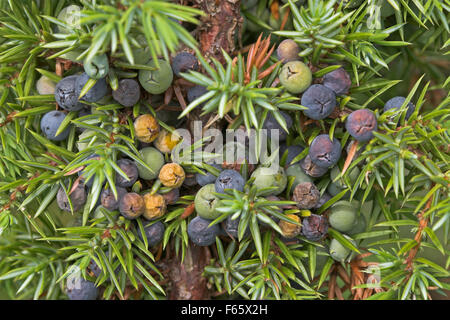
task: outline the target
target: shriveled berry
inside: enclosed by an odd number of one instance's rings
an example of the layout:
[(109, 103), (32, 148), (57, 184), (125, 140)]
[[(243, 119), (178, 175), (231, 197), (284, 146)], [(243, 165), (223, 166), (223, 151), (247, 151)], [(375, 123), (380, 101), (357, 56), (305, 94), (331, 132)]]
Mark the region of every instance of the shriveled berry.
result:
[(299, 61), (290, 61), (285, 64), (282, 68), (279, 78), (281, 83), (286, 89), (288, 91), (293, 94), (297, 94), (303, 92), (311, 85), (312, 79), (312, 75), (311, 71), (303, 62)]
[(57, 111), (50, 111), (43, 116), (41, 120), (41, 130), (45, 135), (47, 139), (54, 141), (60, 141), (65, 140), (68, 136), (70, 132), (70, 127), (68, 127), (62, 132), (58, 135), (56, 135), (58, 129), (66, 116), (65, 112)]
[(74, 76), (69, 76), (62, 79), (57, 83), (55, 90), (55, 99), (59, 106), (64, 109), (70, 111), (77, 111), (82, 109), (84, 105), (78, 101), (78, 96), (76, 90), (76, 82), (79, 76), (73, 75)]
[(155, 140), (158, 136), (160, 132), (160, 127), (156, 119), (152, 115), (148, 114), (143, 114), (145, 115), (141, 115), (135, 120), (134, 125), (136, 136), (141, 142), (149, 143)]
[(193, 55), (187, 52), (181, 52), (175, 56), (172, 61), (172, 69), (174, 73), (178, 78), (182, 75), (179, 73), (185, 73), (191, 70), (196, 71), (198, 70), (199, 66), (197, 58)]
[(172, 133), (166, 130), (167, 129), (162, 129), (154, 142), (154, 146), (160, 151), (163, 153), (170, 153), (181, 140), (181, 137), (175, 133)]
[(208, 220), (197, 216), (191, 220), (189, 224), (187, 229), (189, 238), (193, 243), (199, 246), (208, 246), (214, 244), (216, 239), (216, 236), (220, 234), (220, 228), (218, 224), (208, 227), (212, 220)]
[(194, 202), (195, 206), (195, 210), (199, 216), (205, 219), (209, 219), (214, 220), (222, 214), (216, 211), (220, 200), (215, 194), (215, 188), (214, 184), (209, 184), (202, 187), (196, 194)]
[(310, 155), (308, 155), (300, 161), (300, 165), (303, 170), (304, 170), (306, 174), (314, 178), (320, 177), (324, 175), (328, 170), (328, 168), (322, 167), (317, 166), (316, 164), (311, 161), (311, 159)]
[[(266, 118), (263, 125), (263, 129), (265, 129), (268, 131), (267, 134), (269, 137), (272, 135), (271, 130), (277, 130), (278, 132), (279, 137), (279, 141), (283, 141), (286, 140), (288, 133), (283, 128), (273, 115), (272, 113), (269, 113)], [(293, 126), (293, 121), (289, 114), (286, 113), (280, 110), (280, 114), (284, 117), (286, 123), (286, 127), (289, 129)]]
[(371, 110), (367, 109), (358, 109), (360, 110), (353, 111), (347, 118), (345, 126), (348, 133), (357, 140), (361, 142), (365, 142), (371, 140), (373, 137), (373, 131), (377, 131), (377, 122), (376, 118), (374, 114)]
[(294, 41), (290, 39), (284, 39), (279, 45), (277, 49), (277, 53), (278, 59), (283, 61), (284, 63), (292, 61), (299, 60), (299, 57), (300, 49), (297, 43)]
[(90, 62), (84, 61), (84, 69), (89, 78), (98, 80), (107, 76), (109, 71), (109, 64), (108, 57), (105, 53), (101, 55), (95, 56)]
[(127, 192), (126, 189), (120, 187), (116, 187), (117, 191), (117, 199), (114, 195), (114, 194), (110, 188), (106, 189), (103, 190), (101, 194), (101, 202), (102, 206), (111, 211), (118, 210), (119, 208), (119, 202), (120, 198), (124, 196)]
[[(151, 247), (155, 246), (161, 242), (163, 238), (165, 230), (165, 225), (160, 221), (156, 221), (158, 222), (152, 223), (152, 224), (145, 227), (144, 226), (144, 231), (149, 247)], [(139, 232), (139, 238), (143, 239), (142, 238), (141, 232)]]
[(294, 181), (292, 185), (292, 189), (295, 189), (296, 186), (301, 183), (306, 182), (312, 182), (312, 180), (304, 171), (298, 163), (288, 167), (286, 170), (286, 175), (289, 177), (295, 177)]
[(124, 217), (128, 219), (133, 220), (137, 218), (143, 214), (145, 209), (145, 205), (143, 197), (136, 193), (133, 192), (124, 194), (119, 202), (119, 210)]
[(179, 188), (173, 188), (175, 189), (171, 189), (169, 192), (162, 194), (162, 195), (167, 205), (171, 205), (176, 203), (178, 200), (180, 196), (180, 192)]
[(36, 83), (36, 89), (40, 95), (46, 95), (55, 94), (56, 84), (55, 82), (54, 82), (49, 78), (45, 76), (41, 76), (37, 82)]
[(338, 139), (334, 137), (332, 142), (328, 134), (321, 134), (316, 137), (312, 142), (310, 146), (309, 153), (312, 162), (318, 166), (325, 168), (329, 168), (335, 165), (338, 161), (341, 155), (341, 145)]
[(303, 219), (302, 228), (302, 233), (308, 240), (313, 241), (317, 241), (323, 238), (327, 234), (328, 230), (328, 222), (324, 216), (313, 214)]
[[(102, 99), (107, 93), (108, 89), (106, 81), (107, 79), (103, 78), (96, 81), (95, 85), (83, 96), (80, 99), (81, 102), (85, 101), (86, 102), (96, 102)], [(84, 73), (77, 77), (75, 85), (77, 98), (79, 98), (83, 88), (86, 84), (90, 78), (86, 73)]]
[(312, 119), (317, 120), (321, 120), (327, 118), (333, 111), (337, 105), (336, 96), (333, 90), (330, 89), (323, 85), (318, 84), (314, 84), (309, 87), (303, 94), (301, 100), (301, 105), (309, 109), (303, 111), (306, 116)]
[(135, 105), (139, 101), (141, 93), (139, 84), (136, 80), (132, 79), (123, 79), (119, 81), (117, 90), (113, 90), (112, 93), (113, 99), (123, 106), (127, 107), (131, 107)]
[(323, 85), (329, 88), (334, 91), (338, 95), (342, 95), (347, 94), (351, 86), (351, 79), (349, 74), (342, 68), (340, 68), (335, 70), (324, 75), (323, 80)]
[(187, 92), (187, 98), (189, 103), (191, 103), (192, 102), (206, 93), (207, 93), (207, 91), (206, 87), (198, 85), (195, 86), (190, 88)]
[[(172, 83), (173, 78), (173, 74), (172, 69), (168, 62), (164, 60), (158, 59), (159, 68), (154, 70), (139, 70), (139, 81), (143, 88), (148, 92), (152, 94), (160, 94), (164, 92), (169, 88)], [(150, 67), (156, 68), (155, 60), (151, 60), (146, 64)]]
[(93, 282), (84, 279), (80, 276), (69, 276), (67, 281), (66, 290), (67, 297), (71, 300), (96, 300), (98, 295), (98, 289)]
[(166, 203), (163, 196), (159, 194), (154, 194), (148, 193), (143, 196), (143, 198), (145, 205), (145, 209), (143, 215), (147, 220), (153, 220), (161, 217), (166, 213), (167, 209)]
[(218, 177), (215, 182), (215, 189), (217, 193), (225, 193), (225, 189), (235, 189), (239, 191), (243, 191), (245, 183), (245, 182), (242, 176), (237, 171), (229, 169), (222, 171)]
[(140, 152), (144, 161), (152, 170), (152, 172), (140, 164), (136, 162), (139, 174), (139, 177), (145, 180), (152, 180), (158, 177), (160, 170), (164, 164), (164, 157), (161, 152), (160, 152), (155, 148), (151, 147), (147, 147), (140, 150)]
[[(406, 98), (401, 96), (397, 96), (397, 97), (392, 98), (386, 102), (383, 109), (384, 111), (385, 112), (392, 109), (400, 109), (404, 102), (405, 102)], [(407, 105), (406, 118), (404, 119), (408, 120), (413, 113), (415, 109), (415, 105), (409, 101)]]
[(117, 186), (125, 188), (130, 187), (137, 181), (139, 175), (137, 166), (136, 165), (132, 160), (126, 159), (121, 159), (117, 161), (117, 165), (125, 174), (128, 178), (128, 180), (118, 173), (116, 172), (115, 182)]
[(286, 187), (287, 181), (287, 177), (285, 172), (283, 168), (279, 167), (277, 171), (271, 168), (259, 166), (252, 174), (251, 177), (255, 179), (253, 183), (257, 188), (259, 190), (269, 187), (276, 187), (276, 189), (266, 191), (261, 194), (265, 195), (277, 195), (281, 193)]
[[(70, 198), (70, 202), (72, 203), (72, 207), (74, 212), (78, 211), (83, 208), (86, 201), (86, 194), (85, 187), (80, 183), (73, 191), (69, 196)], [(63, 188), (60, 188), (57, 194), (57, 203), (60, 209), (67, 212), (71, 212), (69, 201), (65, 192)]]
[[(197, 182), (200, 186), (204, 186), (208, 184), (214, 184), (214, 183), (217, 178), (215, 175), (207, 171), (203, 171), (205, 172), (205, 174), (197, 173), (195, 174), (195, 178)], [(220, 171), (222, 171), (222, 166), (218, 164), (209, 164)]]
[[(293, 238), (300, 234), (301, 230), (301, 225), (299, 225), (289, 222), (282, 220), (280, 220), (278, 224), (280, 228), (282, 231), (284, 237), (288, 239)], [(287, 217), (299, 223), (301, 222), (301, 218), (294, 214), (288, 214)]]
[(320, 196), (320, 192), (314, 184), (310, 182), (302, 182), (297, 185), (294, 190), (293, 195), (293, 201), (297, 202), (297, 207), (301, 209), (312, 209), (318, 203)]
[(159, 179), (163, 185), (167, 187), (176, 188), (180, 187), (183, 183), (185, 178), (185, 174), (184, 170), (179, 164), (175, 163), (166, 163), (161, 169), (159, 173)]

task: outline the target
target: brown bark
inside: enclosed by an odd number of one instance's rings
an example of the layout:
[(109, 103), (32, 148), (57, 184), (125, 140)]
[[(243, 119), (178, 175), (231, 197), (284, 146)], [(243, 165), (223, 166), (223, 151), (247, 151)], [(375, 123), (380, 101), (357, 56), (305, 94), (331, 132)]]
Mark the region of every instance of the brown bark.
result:
[(182, 263), (180, 257), (175, 257), (172, 261), (169, 275), (172, 285), (169, 297), (170, 300), (203, 300), (208, 299), (212, 296), (207, 286), (207, 279), (201, 275), (208, 264), (211, 256), (208, 247), (200, 247), (193, 244), (189, 243), (184, 261)]

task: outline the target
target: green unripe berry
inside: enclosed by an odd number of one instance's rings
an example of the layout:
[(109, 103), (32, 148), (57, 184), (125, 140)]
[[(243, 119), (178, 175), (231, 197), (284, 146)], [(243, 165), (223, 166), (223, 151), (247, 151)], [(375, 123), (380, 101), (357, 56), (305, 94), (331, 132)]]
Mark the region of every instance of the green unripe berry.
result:
[(80, 21), (81, 15), (81, 9), (82, 8), (77, 5), (71, 5), (66, 7), (61, 10), (57, 17), (57, 19), (63, 22), (69, 26), (69, 28), (63, 27), (58, 25), (57, 27), (59, 32), (62, 33), (70, 33), (72, 29), (81, 29)]
[(164, 157), (161, 152), (160, 152), (155, 148), (151, 147), (147, 147), (140, 150), (140, 152), (144, 161), (153, 171), (153, 172), (150, 171), (137, 162), (136, 163), (138, 169), (139, 177), (145, 180), (152, 180), (158, 177), (160, 170), (164, 164)]
[(350, 231), (347, 233), (350, 235), (352, 235), (360, 233), (365, 232), (366, 228), (366, 220), (365, 218), (362, 214), (356, 218), (354, 225)]
[(195, 206), (195, 210), (199, 216), (205, 219), (214, 220), (222, 214), (216, 211), (220, 199), (213, 194), (215, 191), (215, 184), (207, 184), (200, 189), (196, 194), (194, 202)]
[(303, 62), (299, 61), (290, 61), (285, 64), (282, 68), (279, 78), (282, 85), (292, 94), (296, 94), (300, 93), (304, 91), (311, 85), (312, 81), (312, 75), (311, 71)]
[(357, 216), (357, 206), (349, 206), (347, 201), (339, 201), (331, 207), (331, 212), (329, 216), (329, 221), (331, 226), (335, 229), (341, 232), (346, 232), (350, 231), (353, 227), (355, 223)]
[(287, 177), (282, 167), (279, 167), (278, 172), (274, 172), (273, 173), (274, 169), (265, 167), (259, 167), (252, 173), (251, 177), (255, 179), (253, 185), (257, 185), (257, 189), (261, 189), (269, 187), (277, 187), (277, 189), (271, 190), (264, 192), (264, 195), (277, 195), (281, 193), (285, 189), (287, 182)]
[(340, 262), (344, 261), (350, 256), (351, 252), (351, 250), (341, 244), (338, 240), (334, 239), (332, 239), (330, 243), (329, 252), (331, 257), (335, 260)]
[[(173, 80), (173, 72), (171, 67), (168, 62), (164, 60), (158, 59), (159, 69), (153, 70), (140, 70), (139, 75), (139, 81), (140, 83), (146, 91), (152, 94), (160, 94), (166, 91), (170, 86)], [(156, 68), (155, 62), (152, 59), (148, 64), (148, 66)]]
[(102, 54), (93, 58), (88, 64), (85, 60), (84, 65), (84, 69), (86, 73), (90, 78), (95, 79), (100, 79), (106, 77), (109, 71), (109, 63), (108, 58), (106, 54)]
[(299, 163), (289, 166), (286, 170), (286, 174), (289, 178), (289, 176), (294, 176), (295, 178), (291, 190), (294, 190), (297, 185), (304, 182), (313, 182), (313, 180), (304, 172)]

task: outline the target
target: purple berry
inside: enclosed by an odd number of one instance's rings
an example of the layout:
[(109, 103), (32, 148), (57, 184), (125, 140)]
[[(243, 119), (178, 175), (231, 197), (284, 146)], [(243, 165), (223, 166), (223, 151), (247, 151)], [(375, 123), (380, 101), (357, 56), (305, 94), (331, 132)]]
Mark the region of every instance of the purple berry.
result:
[(214, 244), (216, 239), (216, 236), (220, 234), (220, 229), (218, 224), (208, 227), (212, 220), (208, 220), (197, 216), (191, 220), (189, 224), (187, 229), (188, 235), (191, 241), (195, 244), (199, 246), (208, 246)]
[(371, 110), (367, 109), (361, 109), (352, 112), (347, 118), (345, 126), (350, 135), (360, 142), (365, 142), (371, 140), (373, 137), (373, 131), (376, 131), (377, 127), (377, 122), (376, 118), (374, 114)]
[(303, 219), (302, 224), (302, 233), (308, 240), (313, 241), (317, 241), (323, 238), (327, 234), (328, 230), (328, 222), (325, 217), (320, 215), (312, 214), (310, 216)]
[(127, 107), (131, 107), (135, 105), (139, 101), (141, 92), (140, 93), (140, 88), (139, 84), (136, 80), (132, 79), (123, 79), (119, 81), (117, 90), (114, 90), (112, 93), (113, 99), (123, 106)]
[(118, 198), (116, 199), (111, 189), (104, 189), (102, 192), (100, 197), (102, 206), (111, 211), (118, 210), (120, 198), (124, 196), (127, 192), (125, 188), (117, 187), (117, 194)]
[(117, 161), (117, 163), (118, 167), (126, 174), (129, 179), (129, 180), (125, 179), (123, 176), (116, 172), (116, 177), (115, 182), (117, 186), (124, 188), (131, 187), (137, 180), (139, 175), (137, 166), (136, 166), (135, 162), (128, 159), (121, 159)]
[(326, 74), (323, 78), (323, 85), (329, 88), (334, 91), (337, 95), (342, 95), (347, 94), (351, 86), (351, 79), (349, 75), (343, 68), (340, 68)]

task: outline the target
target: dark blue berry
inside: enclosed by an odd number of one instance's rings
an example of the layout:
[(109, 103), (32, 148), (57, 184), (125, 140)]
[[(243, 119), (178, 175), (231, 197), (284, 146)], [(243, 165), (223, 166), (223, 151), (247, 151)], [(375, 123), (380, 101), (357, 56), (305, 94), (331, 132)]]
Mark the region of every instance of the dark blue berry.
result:
[[(152, 224), (148, 226), (144, 227), (144, 231), (149, 247), (151, 247), (155, 246), (159, 243), (160, 243), (163, 238), (165, 230), (165, 226), (162, 222), (158, 221), (158, 222)], [(142, 240), (142, 236), (140, 231), (139, 236)]]
[[(283, 141), (287, 139), (288, 132), (286, 132), (275, 118), (272, 113), (269, 113), (266, 118), (263, 125), (263, 129), (267, 129), (267, 134), (269, 137), (272, 135), (271, 130), (278, 130), (279, 137), (279, 141)], [(279, 111), (284, 118), (286, 123), (286, 127), (289, 129), (293, 126), (293, 121), (291, 117), (286, 113), (282, 111)]]
[[(384, 112), (385, 112), (391, 109), (400, 109), (406, 99), (406, 98), (401, 96), (397, 96), (387, 101), (385, 105), (384, 106)], [(406, 120), (408, 120), (413, 113), (415, 109), (415, 105), (413, 103), (409, 102), (408, 101), (406, 115)]]
[(323, 206), (326, 202), (332, 198), (328, 193), (324, 193), (320, 198), (318, 202), (315, 206), (314, 209), (318, 209)]
[(199, 246), (208, 246), (214, 244), (216, 239), (216, 236), (220, 234), (220, 228), (218, 224), (208, 227), (212, 220), (208, 220), (197, 216), (191, 220), (189, 224), (187, 229), (188, 235), (191, 241), (195, 244)]
[(317, 120), (321, 120), (326, 118), (332, 113), (336, 106), (336, 96), (333, 90), (330, 89), (323, 85), (318, 84), (314, 84), (309, 87), (303, 94), (301, 100), (301, 105), (309, 109), (303, 111), (306, 116), (312, 119)]
[(318, 166), (324, 168), (329, 168), (335, 165), (338, 161), (340, 157), (341, 153), (341, 145), (338, 139), (334, 137), (332, 142), (328, 134), (321, 134), (314, 139), (310, 145), (309, 154), (312, 162)]
[(331, 72), (326, 74), (323, 78), (323, 85), (329, 88), (334, 91), (337, 95), (342, 95), (347, 94), (351, 86), (351, 79), (349, 75), (342, 67)]
[(187, 98), (189, 103), (191, 103), (192, 102), (206, 93), (207, 93), (207, 91), (206, 87), (201, 86), (197, 85), (198, 86), (191, 87), (187, 92)]
[(78, 277), (69, 277), (67, 283), (67, 295), (70, 300), (96, 300), (98, 295), (98, 289), (93, 282), (86, 280), (80, 276)]
[[(85, 174), (85, 170), (83, 170), (78, 172), (78, 175), (83, 177), (82, 178), (81, 180), (84, 184), (84, 185), (90, 188), (93, 184), (95, 179), (95, 175), (94, 175), (88, 178), (90, 179), (86, 181), (87, 178)], [(100, 158), (97, 154), (93, 154), (89, 156), (83, 161), (92, 160), (90, 159), (100, 160)], [(86, 164), (86, 166), (88, 165), (90, 164)]]
[(224, 193), (225, 188), (226, 189), (235, 189), (239, 191), (243, 191), (244, 189), (245, 182), (242, 176), (236, 171), (231, 169), (227, 169), (227, 170), (222, 171), (215, 181), (215, 189), (217, 193)]
[(284, 144), (280, 146), (280, 158), (283, 156), (286, 151), (287, 151), (287, 155), (285, 165), (287, 167), (297, 162), (291, 163), (294, 159), (296, 157), (304, 150), (304, 147), (299, 145), (286, 146), (285, 144)]
[[(91, 102), (96, 102), (102, 99), (107, 93), (107, 85), (106, 80), (107, 79), (103, 78), (98, 80), (92, 88), (82, 97), (81, 97), (80, 101)], [(83, 88), (87, 82), (91, 78), (85, 73), (84, 73), (77, 77), (75, 85), (77, 98), (79, 97)]]
[[(81, 184), (79, 184), (73, 191), (69, 196), (72, 204), (73, 211), (75, 212), (81, 209), (85, 203), (86, 201), (86, 194), (85, 187)], [(65, 211), (67, 212), (71, 212), (69, 201), (67, 196), (63, 188), (60, 188), (57, 194), (57, 203), (60, 209)], [(67, 190), (68, 192), (71, 190)]]
[(83, 108), (83, 104), (79, 103), (78, 96), (76, 90), (76, 82), (78, 78), (77, 74), (72, 76), (69, 76), (64, 78), (57, 83), (55, 90), (55, 99), (59, 106), (64, 109), (70, 111), (77, 111)]
[[(195, 175), (196, 180), (199, 185), (201, 186), (205, 186), (205, 185), (214, 183), (216, 181), (217, 177), (213, 174), (207, 171), (203, 171), (205, 172), (205, 174), (197, 173)], [(220, 171), (222, 170), (222, 166), (218, 164), (209, 164)]]
[(175, 56), (172, 61), (172, 69), (175, 75), (179, 77), (181, 76), (180, 73), (184, 73), (189, 71), (192, 70), (197, 71), (199, 66), (197, 58), (193, 55), (187, 52), (181, 52)]
[(110, 188), (108, 189), (104, 189), (102, 192), (100, 197), (102, 206), (111, 211), (118, 210), (120, 198), (126, 194), (127, 190), (123, 188), (119, 187), (116, 187), (117, 193), (117, 200), (114, 195), (114, 194)]
[(141, 95), (139, 83), (133, 79), (123, 79), (119, 81), (117, 90), (114, 90), (112, 93), (113, 99), (123, 106), (128, 107), (134, 106), (139, 100)]
[(121, 159), (117, 161), (117, 163), (118, 167), (126, 174), (129, 179), (129, 181), (123, 177), (123, 176), (116, 172), (116, 177), (115, 182), (117, 186), (125, 188), (130, 187), (137, 181), (139, 175), (137, 166), (136, 166), (135, 162), (128, 159)]
[(54, 141), (60, 141), (65, 140), (68, 136), (70, 132), (70, 128), (68, 127), (56, 137), (56, 133), (61, 124), (67, 115), (63, 112), (59, 111), (52, 111), (47, 113), (42, 117), (41, 122), (41, 130), (45, 135), (47, 139)]
[[(225, 233), (225, 235), (227, 235), (235, 239), (238, 239), (238, 229), (240, 221), (239, 217), (233, 220), (232, 221), (232, 216), (228, 216), (224, 223), (223, 224), (223, 230)], [(244, 238), (251, 233), (248, 227), (244, 233)]]
[(367, 109), (358, 109), (360, 110), (353, 111), (347, 118), (345, 126), (349, 134), (357, 140), (361, 142), (365, 142), (371, 140), (373, 137), (373, 131), (376, 131), (377, 127), (377, 122), (376, 118), (374, 114), (371, 110)]

